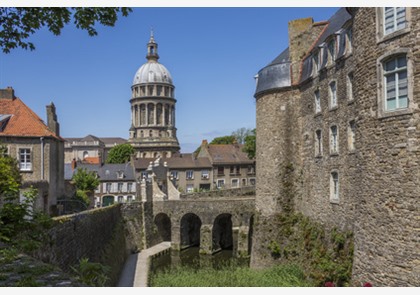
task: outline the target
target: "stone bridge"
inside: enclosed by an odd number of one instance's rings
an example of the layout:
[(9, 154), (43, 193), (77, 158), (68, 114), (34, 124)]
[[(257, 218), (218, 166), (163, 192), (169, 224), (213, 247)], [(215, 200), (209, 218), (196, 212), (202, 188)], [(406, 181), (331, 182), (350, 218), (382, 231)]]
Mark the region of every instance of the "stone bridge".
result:
[[(235, 255), (242, 256), (250, 255), (251, 248), (252, 224), (255, 207), (255, 196), (245, 195), (233, 195), (224, 197), (182, 197), (178, 200), (155, 201), (152, 203), (153, 221), (155, 228), (162, 241), (171, 241), (173, 249), (180, 250), (194, 246), (199, 246), (201, 254), (212, 254), (224, 249), (231, 249)], [(226, 193), (231, 193), (235, 194), (234, 190)]]

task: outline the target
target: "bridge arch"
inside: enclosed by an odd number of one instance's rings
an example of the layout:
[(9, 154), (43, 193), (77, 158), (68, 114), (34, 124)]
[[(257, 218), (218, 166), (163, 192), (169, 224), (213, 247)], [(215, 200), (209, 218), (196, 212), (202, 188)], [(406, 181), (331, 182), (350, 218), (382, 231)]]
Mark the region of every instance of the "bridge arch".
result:
[(155, 216), (154, 220), (154, 224), (156, 225), (158, 232), (159, 235), (163, 242), (164, 241), (171, 241), (171, 221), (168, 215), (164, 213), (160, 213)]
[(228, 213), (222, 213), (217, 216), (214, 221), (212, 231), (212, 253), (222, 250), (229, 250), (233, 249), (233, 238), (232, 219), (232, 215)]
[(181, 219), (180, 237), (181, 243), (180, 242), (181, 250), (191, 247), (196, 247), (200, 246), (200, 233), (202, 222), (200, 218), (196, 214), (192, 213), (186, 213)]

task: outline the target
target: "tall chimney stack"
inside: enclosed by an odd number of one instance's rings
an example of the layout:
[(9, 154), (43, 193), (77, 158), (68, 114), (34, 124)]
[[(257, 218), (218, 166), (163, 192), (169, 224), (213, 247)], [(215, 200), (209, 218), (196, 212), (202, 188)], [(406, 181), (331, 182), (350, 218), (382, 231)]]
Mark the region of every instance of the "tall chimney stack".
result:
[(52, 131), (58, 136), (60, 136), (59, 124), (57, 120), (56, 110), (55, 106), (51, 101), (51, 104), (46, 106), (47, 114), (47, 122), (48, 128)]

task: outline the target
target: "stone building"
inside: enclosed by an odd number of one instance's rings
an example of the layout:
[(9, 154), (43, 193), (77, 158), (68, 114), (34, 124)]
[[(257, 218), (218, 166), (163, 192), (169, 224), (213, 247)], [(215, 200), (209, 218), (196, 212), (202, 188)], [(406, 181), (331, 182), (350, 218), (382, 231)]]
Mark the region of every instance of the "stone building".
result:
[(114, 203), (128, 203), (136, 200), (136, 196), (137, 186), (133, 167), (130, 162), (123, 164), (90, 164), (73, 162), (73, 163), (65, 163), (65, 180), (68, 184), (70, 183), (74, 173), (79, 169), (83, 168), (89, 171), (95, 172), (100, 182), (97, 189), (94, 191), (95, 207), (101, 207), (110, 205)]
[(164, 65), (158, 62), (159, 57), (158, 52), (158, 45), (155, 41), (152, 32), (147, 48), (147, 62), (140, 67), (135, 74), (132, 87), (132, 95), (130, 100), (131, 106), (131, 127), (129, 131), (129, 143), (136, 149), (136, 158), (169, 158), (180, 149), (176, 134), (175, 119), (175, 86), (173, 85), (171, 75)]
[(19, 160), (19, 167), (23, 181), (21, 191), (21, 198), (23, 192), (31, 186), (38, 189), (38, 197), (35, 205), (36, 209), (41, 210), (48, 214), (56, 214), (56, 209), (57, 199), (63, 195), (64, 191), (64, 141), (60, 136), (59, 125), (54, 104), (47, 105), (47, 125), (19, 98), (15, 96), (13, 88), (0, 89), (0, 145), (6, 146), (9, 155)]
[(65, 159), (65, 163), (71, 163), (73, 159), (83, 162), (93, 164), (100, 164), (105, 162), (107, 158), (108, 153), (111, 148), (117, 145), (122, 144), (127, 142), (127, 140), (119, 137), (102, 137), (100, 138), (90, 134), (82, 138), (64, 138), (65, 142), (64, 145)]
[[(355, 244), (352, 276), (355, 282), (371, 281), (375, 286), (418, 286), (420, 274), (418, 231), (418, 203), (420, 192), (420, 151), (419, 147), (420, 127), (419, 105), (420, 99), (420, 56), (420, 8), (374, 8), (341, 8), (328, 21), (315, 23), (309, 18), (289, 21), (289, 46), (271, 63), (258, 72), (255, 96), (257, 103), (257, 168), (256, 209), (261, 218), (269, 221), (275, 214), (283, 212), (289, 207), (327, 226), (353, 231)], [(271, 264), (262, 254), (262, 243), (254, 239), (251, 265), (256, 266)], [(280, 179), (288, 173), (293, 182), (293, 198), (290, 203), (287, 197), (288, 189)]]

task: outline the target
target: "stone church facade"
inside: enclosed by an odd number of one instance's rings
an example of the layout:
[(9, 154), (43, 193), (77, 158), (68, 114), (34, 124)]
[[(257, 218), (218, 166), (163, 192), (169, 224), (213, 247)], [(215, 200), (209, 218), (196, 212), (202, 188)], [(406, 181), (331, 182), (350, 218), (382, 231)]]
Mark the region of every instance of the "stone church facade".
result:
[[(352, 274), (355, 281), (369, 281), (378, 286), (418, 286), (420, 276), (418, 222), (420, 187), (420, 114), (419, 110), (420, 96), (420, 8), (371, 8), (341, 8), (328, 21), (315, 23), (309, 18), (289, 22), (289, 46), (271, 63), (259, 71), (255, 96), (257, 103), (257, 162), (256, 212), (263, 219), (269, 220), (273, 216), (286, 210), (289, 205), (295, 210), (327, 226), (353, 231), (355, 244)], [(256, 267), (269, 264), (261, 249), (265, 246), (254, 239), (251, 265)], [(292, 191), (294, 196), (290, 205), (284, 183), (278, 178), (289, 172), (294, 180)]]

